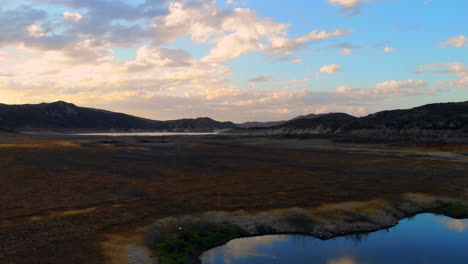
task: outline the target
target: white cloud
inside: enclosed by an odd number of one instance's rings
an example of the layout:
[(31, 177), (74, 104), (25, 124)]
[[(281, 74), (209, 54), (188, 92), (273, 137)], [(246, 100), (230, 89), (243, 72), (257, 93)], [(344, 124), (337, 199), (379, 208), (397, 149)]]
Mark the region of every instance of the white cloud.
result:
[(364, 3), (368, 2), (383, 1), (381, 0), (328, 0), (328, 3), (333, 6), (341, 7), (340, 11), (347, 14), (351, 15), (355, 15), (359, 14), (360, 10), (360, 9)]
[(26, 27), (27, 33), (28, 31), (29, 36), (36, 38), (40, 38), (44, 36), (45, 34), (41, 28), (41, 27), (38, 26), (34, 24), (33, 24)]
[(391, 47), (385, 47), (383, 51), (387, 53), (393, 52), (395, 49)]
[(354, 8), (358, 6), (359, 4), (359, 0), (328, 0), (328, 3), (335, 6), (340, 6), (346, 8)]
[(153, 47), (145, 45), (139, 48), (137, 52), (137, 58), (133, 61), (127, 63), (128, 68), (127, 69), (131, 71), (140, 71), (158, 67), (178, 67), (189, 66), (193, 63), (195, 63), (195, 61), (190, 54), (185, 51), (178, 49), (170, 49)]
[(420, 73), (428, 71), (433, 73), (440, 74), (446, 74), (459, 76), (462, 77), (451, 81), (440, 81), (439, 84), (453, 87), (464, 88), (468, 88), (468, 68), (463, 63), (455, 62), (450, 63), (437, 63), (425, 65), (422, 65), (419, 70)]
[(199, 9), (176, 2), (170, 5), (168, 14), (156, 20), (152, 27), (155, 38), (154, 43), (156, 45), (171, 43), (180, 37), (189, 36), (197, 43), (210, 43), (214, 45), (209, 54), (202, 59), (206, 62), (224, 62), (250, 52), (256, 52), (260, 51), (277, 54), (289, 54), (305, 46), (328, 39), (350, 34), (351, 30), (339, 29), (332, 32), (314, 30), (305, 36), (297, 38), (288, 38), (287, 31), (290, 25), (276, 22), (273, 18), (260, 18), (256, 11), (244, 8), (236, 8), (232, 10), (223, 10), (211, 5), (205, 5)]
[(263, 49), (267, 50), (267, 51), (285, 54), (289, 54), (294, 51), (303, 46), (313, 43), (317, 43), (323, 40), (348, 35), (352, 33), (352, 30), (344, 29), (338, 29), (332, 32), (316, 30), (311, 31), (308, 35), (294, 39), (290, 39), (280, 36), (274, 36), (271, 40), (270, 46), (263, 46)]
[(294, 59), (296, 60), (292, 60), (291, 63), (296, 64), (300, 64), (304, 61), (301, 59)]
[(236, 5), (240, 3), (234, 0), (227, 0), (226, 3), (228, 5)]
[(345, 49), (342, 49), (340, 53), (344, 55), (350, 55), (352, 52), (352, 50), (348, 48), (343, 48)]
[(444, 45), (448, 45), (459, 48), (466, 46), (468, 42), (468, 37), (463, 36), (465, 35), (461, 35), (459, 36), (447, 39), (446, 41), (441, 44)]
[(336, 64), (332, 64), (323, 67), (319, 70), (318, 74), (334, 74), (342, 71), (342, 67)]
[(75, 22), (76, 22), (80, 21), (83, 17), (81, 14), (77, 13), (64, 12), (64, 14), (63, 15), (65, 19), (74, 21)]

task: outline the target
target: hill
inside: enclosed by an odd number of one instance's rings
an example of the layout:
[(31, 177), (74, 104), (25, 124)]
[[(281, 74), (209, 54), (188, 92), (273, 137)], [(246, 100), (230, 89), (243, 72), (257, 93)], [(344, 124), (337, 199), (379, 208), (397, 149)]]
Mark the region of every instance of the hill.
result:
[(19, 130), (81, 130), (104, 131), (108, 130), (119, 131), (134, 131), (136, 130), (145, 131), (210, 131), (237, 128), (232, 122), (220, 122), (207, 118), (187, 119), (168, 121), (157, 121), (114, 112), (97, 109), (75, 106), (77, 105), (61, 101), (49, 103), (18, 105), (12, 105), (0, 104), (0, 127), (6, 127)]
[(365, 136), (376, 138), (395, 138), (407, 136), (411, 138), (420, 137), (432, 137), (436, 138), (455, 137), (468, 137), (468, 102), (462, 102), (460, 103), (447, 103), (431, 104), (409, 109), (384, 111), (358, 118), (342, 113), (335, 113), (316, 115), (309, 115), (305, 118), (293, 119), (283, 124), (276, 126), (264, 128), (236, 129), (235, 133), (284, 135), (300, 134), (352, 135)]
[(463, 102), (459, 103), (447, 103), (431, 104), (405, 110), (399, 110), (383, 111), (363, 117), (348, 123), (341, 127), (337, 132), (357, 134), (391, 134), (406, 135), (416, 134), (427, 135), (445, 135), (468, 134), (468, 102)]

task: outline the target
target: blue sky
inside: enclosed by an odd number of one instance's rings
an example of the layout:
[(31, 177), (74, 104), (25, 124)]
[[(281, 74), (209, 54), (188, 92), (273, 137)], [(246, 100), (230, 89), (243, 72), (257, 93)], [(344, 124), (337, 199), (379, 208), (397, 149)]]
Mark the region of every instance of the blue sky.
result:
[(244, 0), (224, 1), (202, 0), (158, 1), (103, 0), (89, 1), (67, 0), (30, 0), (26, 1), (4, 1), (0, 9), (0, 70), (0, 103), (33, 103), (45, 101), (64, 100), (87, 106), (104, 108), (159, 119), (208, 116), (221, 120), (245, 121), (250, 120), (281, 120), (308, 113), (345, 112), (359, 116), (386, 109), (407, 108), (429, 103), (468, 100), (468, 39), (466, 13), (468, 2), (459, 0), (316, 0), (292, 0), (288, 1)]

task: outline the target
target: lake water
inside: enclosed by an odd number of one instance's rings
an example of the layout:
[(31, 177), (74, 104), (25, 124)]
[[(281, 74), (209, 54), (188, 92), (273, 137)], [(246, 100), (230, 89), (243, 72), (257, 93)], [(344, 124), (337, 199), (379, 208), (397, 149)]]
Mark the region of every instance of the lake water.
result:
[(233, 240), (225, 245), (206, 252), (201, 256), (203, 264), (333, 264), (468, 264), (468, 220), (458, 220), (430, 214), (423, 214), (410, 219), (402, 220), (399, 225), (388, 230), (383, 230), (363, 235), (343, 237), (323, 241), (312, 237), (292, 235), (278, 235), (239, 239)]
[(134, 133), (81, 133), (75, 134), (73, 135), (88, 136), (190, 136), (209, 135), (217, 135), (218, 133), (219, 132), (201, 133), (185, 133), (165, 132), (136, 132)]

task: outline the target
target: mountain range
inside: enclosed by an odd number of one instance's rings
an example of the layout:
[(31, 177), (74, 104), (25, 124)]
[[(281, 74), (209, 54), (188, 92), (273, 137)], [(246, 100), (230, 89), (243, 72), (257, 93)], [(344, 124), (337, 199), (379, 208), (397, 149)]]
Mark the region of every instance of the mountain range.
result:
[(168, 121), (157, 121), (119, 113), (92, 108), (80, 107), (70, 103), (61, 101), (52, 103), (17, 105), (0, 104), (0, 131), (17, 130), (75, 130), (98, 131), (159, 131), (182, 132), (207, 132), (221, 130), (231, 130), (231, 133), (250, 134), (329, 134), (367, 135), (384, 137), (390, 135), (400, 136), (405, 135), (436, 136), (468, 136), (468, 102), (431, 104), (411, 109), (384, 111), (358, 118), (344, 113), (312, 114), (295, 118), (288, 121), (260, 122), (250, 122), (237, 125), (231, 122), (221, 122), (208, 118), (184, 119)]
[(113, 131), (162, 131), (183, 132), (187, 131), (194, 132), (205, 132), (237, 128), (235, 124), (231, 122), (219, 122), (209, 118), (185, 119), (166, 121), (157, 121), (114, 112), (91, 108), (81, 107), (62, 101), (49, 103), (18, 105), (12, 105), (0, 104), (0, 127), (19, 130), (62, 130)]
[(445, 103), (431, 104), (409, 109), (384, 111), (358, 118), (344, 113), (333, 113), (317, 115), (311, 115), (306, 118), (296, 118), (278, 125), (269, 127), (261, 127), (238, 129), (232, 132), (252, 134), (288, 135), (301, 134), (326, 134), (330, 135), (335, 134), (358, 135), (377, 137), (398, 136), (413, 136), (436, 137), (454, 136), (455, 137), (468, 137), (468, 101), (457, 103)]

